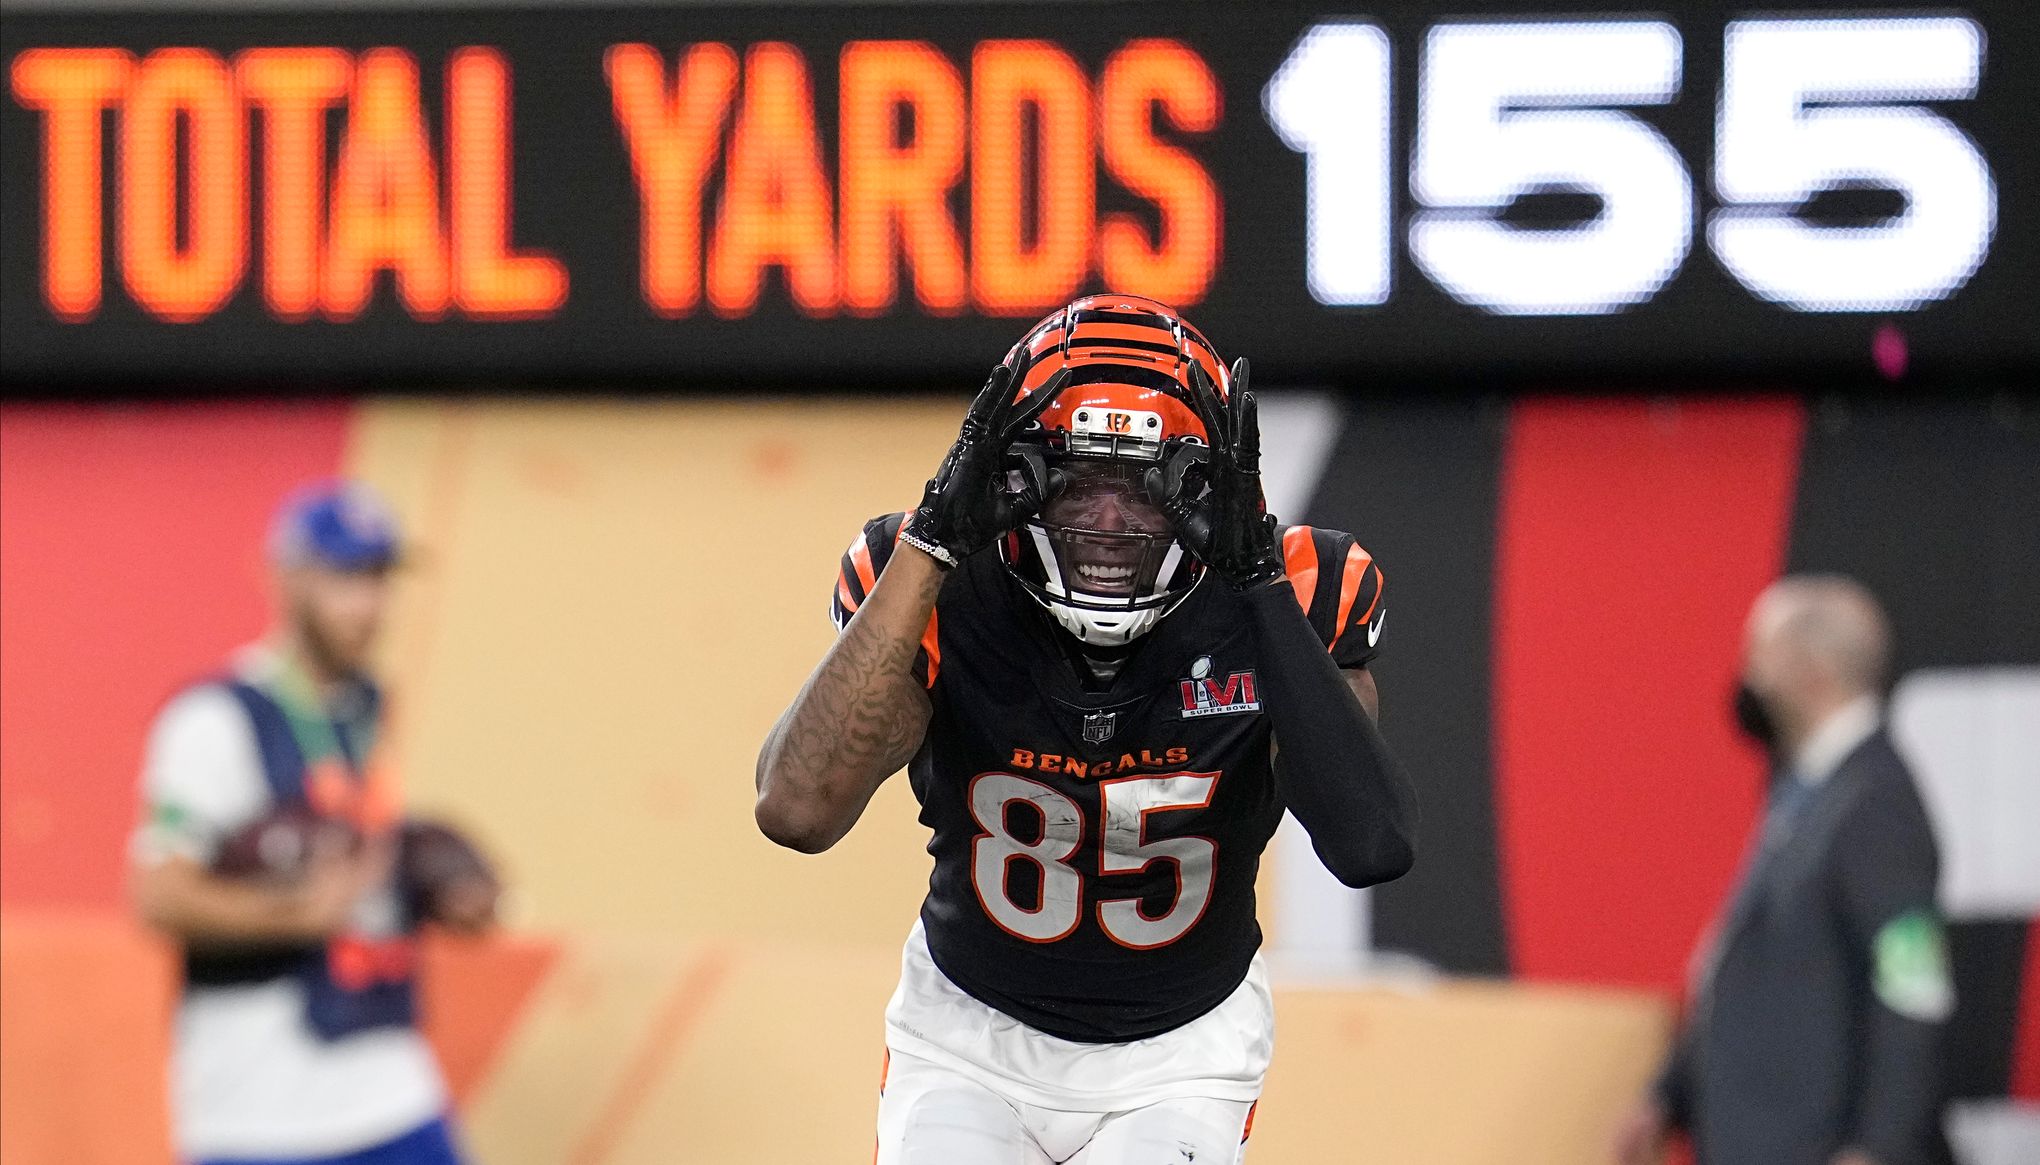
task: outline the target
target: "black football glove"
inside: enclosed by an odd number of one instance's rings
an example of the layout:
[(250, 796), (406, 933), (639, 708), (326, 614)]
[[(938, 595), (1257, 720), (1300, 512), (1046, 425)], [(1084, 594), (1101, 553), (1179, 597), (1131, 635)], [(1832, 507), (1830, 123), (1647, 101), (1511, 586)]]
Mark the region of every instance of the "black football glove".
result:
[(1230, 400), (1223, 399), (1200, 363), (1192, 360), (1190, 374), (1194, 408), (1207, 431), (1210, 447), (1180, 446), (1164, 465), (1149, 470), (1144, 481), (1149, 495), (1169, 515), (1180, 543), (1231, 587), (1242, 591), (1281, 579), (1286, 572), (1275, 534), (1275, 520), (1267, 513), (1259, 472), (1259, 438), (1256, 404), (1248, 384), (1248, 363), (1242, 358), (1233, 365)]
[(1012, 443), (1054, 399), (1068, 378), (1063, 371), (1016, 407), (1012, 392), (1013, 369), (1007, 364), (996, 366), (965, 417), (959, 437), (926, 487), (921, 503), (904, 521), (900, 539), (927, 553), (946, 569), (998, 539), (1039, 508), (1059, 484), (1037, 451), (1013, 451)]

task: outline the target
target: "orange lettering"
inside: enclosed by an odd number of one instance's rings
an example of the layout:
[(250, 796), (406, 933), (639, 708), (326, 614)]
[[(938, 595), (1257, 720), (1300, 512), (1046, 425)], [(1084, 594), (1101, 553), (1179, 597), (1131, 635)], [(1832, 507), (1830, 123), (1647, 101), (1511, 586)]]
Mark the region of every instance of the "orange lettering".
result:
[(437, 178), (422, 119), (416, 61), (406, 51), (388, 47), (368, 50), (360, 59), (333, 184), (329, 244), (323, 279), (324, 309), (334, 319), (352, 319), (367, 306), (378, 270), (393, 270), (400, 297), (413, 316), (435, 318), (444, 312), (450, 297), (447, 245), (441, 228)]
[(43, 112), (43, 276), (45, 300), (56, 317), (78, 323), (97, 313), (103, 286), (102, 114), (106, 107), (120, 100), (133, 65), (131, 55), (119, 49), (31, 49), (16, 56), (11, 69), (11, 87), (19, 104)]
[(509, 246), (512, 179), (509, 158), (510, 77), (508, 65), (501, 53), (489, 47), (471, 46), (458, 49), (448, 65), (447, 100), (449, 208), (454, 297), (463, 312), (474, 317), (504, 319), (543, 317), (559, 308), (567, 296), (567, 274), (558, 259), (540, 250), (512, 251)]
[(1090, 767), (1087, 763), (1071, 756), (1064, 761), (1064, 772), (1068, 775), (1081, 779), (1089, 775)]
[[(961, 77), (946, 57), (925, 42), (856, 41), (846, 46), (841, 57), (840, 150), (843, 300), (858, 315), (877, 315), (893, 305), (897, 285), (896, 240), (904, 252), (919, 303), (934, 313), (953, 314), (964, 306), (966, 279), (962, 246), (946, 200), (962, 173), (965, 139), (964, 97)], [(912, 111), (912, 143), (895, 142), (896, 115), (902, 105)]]
[(1140, 289), (1141, 293), (1179, 306), (1198, 302), (1208, 288), (1218, 259), (1221, 213), (1217, 188), (1204, 168), (1184, 150), (1156, 138), (1150, 112), (1157, 109), (1177, 132), (1206, 133), (1217, 127), (1221, 114), (1221, 93), (1209, 68), (1195, 51), (1175, 40), (1149, 39), (1129, 43), (1109, 59), (1100, 86), (1102, 152), (1108, 172), (1129, 190), (1155, 204), (1160, 216), (1159, 239), (1151, 246), (1139, 217), (1129, 213), (1108, 214), (1100, 230), (1100, 268), (1106, 285)]
[(1062, 757), (1058, 754), (1042, 754), (1039, 759), (1039, 770), (1046, 772), (1059, 772), (1063, 771), (1061, 767)]
[(1105, 760), (1098, 763), (1092, 766), (1091, 771), (1092, 775), (1098, 777), (1103, 777), (1108, 775), (1114, 771), (1113, 761)]
[(1187, 763), (1188, 749), (1184, 745), (1168, 748), (1165, 758), (1166, 763), (1173, 765)]
[(663, 317), (682, 317), (696, 308), (700, 297), (702, 189), (718, 149), (723, 120), (734, 92), (738, 68), (735, 54), (726, 44), (694, 44), (681, 63), (674, 94), (666, 96), (662, 62), (654, 50), (643, 44), (612, 45), (605, 57), (613, 108), (632, 160), (641, 200), (640, 280), (647, 303)]
[[(971, 192), (972, 292), (979, 309), (991, 315), (1027, 315), (1067, 302), (1087, 273), (1094, 227), (1095, 171), (1089, 88), (1085, 74), (1066, 52), (1045, 40), (980, 41), (973, 58)], [(1034, 214), (1028, 224), (1023, 151), (1032, 150)], [(1030, 109), (1039, 125), (1030, 142), (1024, 127)], [(1027, 226), (1033, 226), (1033, 245), (1026, 244)]]
[(733, 135), (724, 188), (708, 258), (707, 297), (718, 314), (732, 318), (755, 308), (766, 266), (783, 266), (794, 303), (808, 316), (831, 313), (838, 301), (837, 275), (830, 216), (830, 192), (821, 165), (815, 133), (809, 82), (804, 60), (792, 45), (767, 41), (751, 47), (746, 59), (744, 92)]
[(263, 294), (272, 313), (287, 320), (304, 320), (319, 303), (318, 267), (326, 162), (326, 110), (346, 94), (352, 71), (351, 55), (336, 48), (252, 49), (236, 57), (236, 75), (242, 90), (264, 116), (263, 187), (264, 191)]
[[(121, 114), (119, 139), (119, 247), (123, 277), (132, 297), (146, 310), (170, 322), (194, 322), (214, 312), (231, 296), (245, 271), (248, 241), (246, 123), (231, 74), (218, 56), (200, 49), (172, 48), (153, 52), (140, 63)], [(181, 118), (186, 128), (186, 146), (180, 163), (177, 128)]]
[(1035, 755), (1032, 751), (1015, 748), (1012, 752), (1012, 765), (1017, 768), (1032, 769), (1035, 764)]

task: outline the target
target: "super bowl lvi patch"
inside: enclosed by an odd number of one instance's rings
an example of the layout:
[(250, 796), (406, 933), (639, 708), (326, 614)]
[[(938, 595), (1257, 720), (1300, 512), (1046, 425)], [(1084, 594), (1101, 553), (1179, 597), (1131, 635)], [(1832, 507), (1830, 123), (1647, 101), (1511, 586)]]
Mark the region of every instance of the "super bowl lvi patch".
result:
[(1894, 1012), (1918, 1021), (1934, 1023), (1946, 1020), (1954, 1008), (1954, 993), (1949, 971), (1945, 933), (1936, 912), (1918, 908), (1898, 915), (1880, 928), (1873, 942), (1873, 986), (1879, 1000)]

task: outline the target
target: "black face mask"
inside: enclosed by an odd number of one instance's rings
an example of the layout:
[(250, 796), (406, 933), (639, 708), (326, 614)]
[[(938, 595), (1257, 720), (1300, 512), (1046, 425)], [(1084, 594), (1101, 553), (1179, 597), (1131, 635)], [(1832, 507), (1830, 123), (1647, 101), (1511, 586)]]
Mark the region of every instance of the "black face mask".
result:
[(1778, 748), (1779, 729), (1768, 702), (1744, 681), (1739, 681), (1733, 696), (1732, 710), (1738, 729), (1769, 753), (1775, 754)]

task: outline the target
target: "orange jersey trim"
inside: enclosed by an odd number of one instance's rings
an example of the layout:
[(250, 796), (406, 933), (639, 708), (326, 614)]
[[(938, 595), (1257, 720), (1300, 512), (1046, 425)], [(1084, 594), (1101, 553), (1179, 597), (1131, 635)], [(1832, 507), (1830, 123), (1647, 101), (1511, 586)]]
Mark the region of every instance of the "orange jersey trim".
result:
[(1286, 531), (1283, 537), (1283, 548), (1285, 571), (1290, 580), (1305, 614), (1309, 615), (1318, 580), (1319, 562), (1312, 528), (1307, 526), (1295, 526)]
[(921, 645), (928, 658), (928, 667), (926, 681), (928, 687), (933, 688), (939, 670), (940, 662), (940, 655), (938, 629), (938, 613), (932, 610), (921, 640)]
[(1379, 606), (1380, 597), (1385, 586), (1385, 575), (1378, 566), (1370, 563), (1375, 575), (1376, 587), (1368, 609), (1359, 616), (1360, 622), (1365, 623), (1370, 622)]
[[(1349, 548), (1342, 577), (1337, 626), (1342, 634), (1365, 576), (1372, 563), (1371, 556), (1357, 544)], [(1379, 594), (1378, 589), (1374, 602), (1378, 602)], [(1368, 615), (1373, 610), (1371, 603)]]
[(850, 556), (853, 567), (867, 596), (875, 583), (875, 573), (868, 542), (864, 537), (860, 536), (850, 549)]

